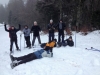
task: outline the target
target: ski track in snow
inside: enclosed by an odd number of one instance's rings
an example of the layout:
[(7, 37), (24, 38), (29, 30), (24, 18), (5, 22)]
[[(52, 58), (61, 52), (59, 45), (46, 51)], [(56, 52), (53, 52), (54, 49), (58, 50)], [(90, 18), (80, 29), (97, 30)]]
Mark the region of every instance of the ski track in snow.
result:
[[(100, 49), (100, 42), (99, 37), (100, 39), (100, 34), (98, 34), (98, 31), (94, 31), (94, 32), (87, 34), (89, 35), (84, 36), (79, 33), (76, 34), (76, 47), (66, 47), (54, 48), (53, 51), (53, 58), (45, 58), (47, 57), (40, 59), (34, 60), (30, 62), (23, 64), (22, 64), (18, 66), (13, 69), (11, 69), (10, 65), (11, 61), (9, 55), (9, 48), (10, 42), (9, 35), (4, 29), (4, 27), (0, 26), (0, 35), (1, 33), (0, 42), (0, 75), (100, 75), (100, 52), (97, 51), (85, 50), (85, 48), (95, 47), (94, 48)], [(38, 50), (38, 48), (37, 48), (34, 50), (33, 48), (31, 49), (24, 48), (24, 38), (22, 35), (21, 46), (21, 53), (20, 51), (16, 51), (15, 44), (14, 47), (14, 54), (12, 55), (16, 56), (16, 57), (25, 55), (34, 51)], [(41, 35), (41, 40), (43, 43), (48, 41), (48, 36), (46, 35)], [(18, 32), (18, 44), (20, 48), (20, 32)], [(75, 32), (74, 31), (72, 36), (74, 41), (75, 39)], [(38, 43), (37, 38), (35, 44), (37, 47)], [(58, 34), (56, 33), (55, 33), (56, 35)], [(57, 35), (56, 38), (58, 38)]]

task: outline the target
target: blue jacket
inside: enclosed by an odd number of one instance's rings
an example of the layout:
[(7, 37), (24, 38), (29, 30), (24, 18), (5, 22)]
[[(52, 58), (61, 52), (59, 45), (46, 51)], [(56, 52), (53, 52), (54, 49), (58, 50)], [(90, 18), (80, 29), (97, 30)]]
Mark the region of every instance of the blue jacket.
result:
[(42, 50), (39, 50), (33, 53), (36, 55), (37, 59), (39, 59), (45, 57), (52, 57), (53, 55), (54, 54), (49, 51), (51, 50), (45, 51), (44, 49), (40, 49)]
[(45, 51), (42, 49), (40, 50), (39, 50), (35, 52), (34, 53), (38, 59), (42, 58), (42, 53)]
[(25, 29), (24, 27), (23, 32), (25, 37), (30, 36), (30, 29), (29, 28)]

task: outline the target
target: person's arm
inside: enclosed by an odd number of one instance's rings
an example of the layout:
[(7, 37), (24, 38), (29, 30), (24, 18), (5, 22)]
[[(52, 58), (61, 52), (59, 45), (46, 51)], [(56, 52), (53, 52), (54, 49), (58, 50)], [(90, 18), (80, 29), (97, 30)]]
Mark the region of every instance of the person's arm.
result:
[(9, 31), (6, 26), (6, 23), (4, 26), (5, 31), (9, 32)]
[(41, 31), (41, 28), (38, 26), (39, 31)]
[(25, 34), (25, 29), (24, 30), (23, 28), (22, 33)]
[(47, 26), (48, 31), (49, 30), (51, 30), (51, 28), (49, 24)]
[(33, 25), (30, 32), (32, 33), (33, 31)]
[(30, 30), (29, 28), (27, 34), (30, 34)]
[(64, 24), (63, 22), (64, 29), (65, 31), (66, 27), (65, 22)]
[(44, 49), (45, 50), (47, 51), (51, 49), (49, 46), (45, 46)]
[(53, 24), (52, 29), (55, 30), (55, 24)]
[(56, 28), (58, 31), (58, 27), (59, 23), (58, 22), (55, 26), (55, 30)]

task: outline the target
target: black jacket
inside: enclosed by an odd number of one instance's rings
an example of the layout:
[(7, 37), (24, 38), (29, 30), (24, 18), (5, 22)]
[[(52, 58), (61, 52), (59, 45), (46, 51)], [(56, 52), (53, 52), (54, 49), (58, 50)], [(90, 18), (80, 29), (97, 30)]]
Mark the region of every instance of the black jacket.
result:
[(5, 31), (9, 32), (11, 40), (12, 39), (16, 39), (17, 37), (16, 33), (21, 29), (21, 28), (20, 24), (18, 29), (16, 29), (16, 28), (8, 30), (6, 27), (6, 25), (4, 25), (5, 29)]
[(53, 24), (48, 24), (47, 28), (49, 31), (49, 33), (54, 33), (55, 29), (55, 25)]
[(65, 23), (62, 23), (62, 29), (59, 29), (59, 24), (60, 26), (59, 22), (56, 27), (56, 28), (59, 32), (64, 31), (66, 26), (65, 27)]
[(66, 39), (65, 41), (67, 41), (67, 45), (72, 46), (74, 46), (74, 44), (73, 40)]
[(38, 26), (32, 26), (31, 31), (32, 33), (33, 31), (33, 36), (39, 36), (39, 31), (41, 31), (40, 27)]

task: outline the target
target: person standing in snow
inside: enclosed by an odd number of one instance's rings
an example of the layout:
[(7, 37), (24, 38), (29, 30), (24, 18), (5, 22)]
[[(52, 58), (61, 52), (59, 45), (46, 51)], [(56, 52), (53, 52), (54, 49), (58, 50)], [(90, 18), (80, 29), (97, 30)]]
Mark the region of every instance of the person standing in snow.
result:
[[(60, 20), (56, 27), (58, 31), (58, 42), (64, 43), (64, 33), (65, 27), (65, 23), (62, 22), (64, 21)], [(61, 38), (62, 38), (62, 39), (61, 40)]]
[(28, 47), (31, 48), (30, 35), (30, 30), (27, 25), (26, 25), (23, 30), (24, 36), (26, 43), (27, 46), (26, 47), (27, 49)]
[(50, 20), (50, 22), (47, 27), (47, 28), (49, 32), (49, 42), (53, 40), (54, 38), (55, 25), (53, 24), (53, 20)]
[(17, 43), (17, 34), (16, 33), (21, 29), (21, 25), (19, 23), (19, 28), (17, 29), (13, 26), (12, 25), (10, 30), (9, 31), (6, 27), (6, 24), (4, 25), (5, 31), (9, 32), (10, 36), (10, 53), (12, 53), (13, 42), (14, 43), (15, 41), (16, 48), (18, 52), (20, 50)]
[(38, 26), (36, 21), (34, 21), (34, 24), (31, 29), (31, 32), (33, 32), (33, 38), (32, 45), (34, 48), (34, 45), (36, 37), (38, 38), (38, 41), (40, 45), (41, 43), (40, 34), (39, 33), (41, 30), (39, 26)]
[(19, 57), (15, 57), (11, 55), (10, 56), (12, 63), (11, 62), (11, 67), (12, 69), (17, 66), (24, 63), (29, 62), (36, 59), (40, 59), (44, 57), (53, 57), (53, 53), (51, 52), (51, 48), (52, 50), (55, 45), (57, 40), (55, 38), (52, 42), (48, 43), (47, 42), (43, 49), (36, 51), (27, 55), (26, 55)]

